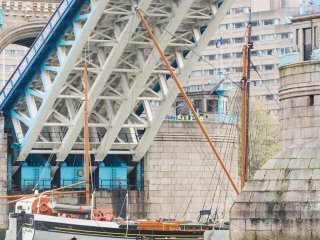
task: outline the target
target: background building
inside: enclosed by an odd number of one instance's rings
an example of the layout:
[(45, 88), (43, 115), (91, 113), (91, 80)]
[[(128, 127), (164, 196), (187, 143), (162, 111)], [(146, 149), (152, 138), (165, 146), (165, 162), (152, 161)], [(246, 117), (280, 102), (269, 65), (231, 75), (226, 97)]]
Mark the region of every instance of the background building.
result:
[[(254, 48), (252, 51), (252, 62), (256, 69), (256, 72), (252, 67), (251, 76), (251, 96), (255, 98), (267, 100), (269, 112), (274, 115), (278, 115), (278, 106), (277, 102), (278, 96), (279, 75), (278, 71), (279, 61), (279, 56), (290, 51), (292, 47), (296, 45), (293, 38), (290, 16), (300, 13), (300, 0), (283, 1), (265, 0), (260, 1), (252, 1), (252, 40), (254, 43)], [(232, 82), (240, 82), (242, 73), (242, 45), (249, 40), (246, 37), (249, 18), (249, 11), (250, 1), (236, 0), (225, 19), (220, 26), (220, 31), (212, 38), (203, 57), (193, 71), (187, 85), (200, 85), (213, 84), (219, 82), (218, 77), (219, 68), (221, 68), (223, 73), (228, 74), (228, 79), (226, 79), (222, 85), (225, 90), (230, 89), (235, 86)], [(217, 40), (222, 38), (222, 47), (217, 48), (216, 44)]]

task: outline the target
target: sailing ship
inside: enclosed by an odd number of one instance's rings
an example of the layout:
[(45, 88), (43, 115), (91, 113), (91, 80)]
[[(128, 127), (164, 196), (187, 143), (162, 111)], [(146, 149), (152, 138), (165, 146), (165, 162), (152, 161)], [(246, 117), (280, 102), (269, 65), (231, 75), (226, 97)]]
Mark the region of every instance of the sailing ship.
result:
[[(171, 219), (165, 219), (156, 221), (144, 220), (132, 222), (129, 219), (116, 221), (110, 210), (94, 209), (94, 202), (93, 197), (90, 197), (89, 172), (89, 147), (88, 118), (85, 117), (84, 129), (85, 141), (85, 170), (86, 181), (64, 187), (57, 189), (34, 194), (33, 197), (28, 196), (20, 199), (16, 203), (14, 213), (9, 214), (9, 228), (6, 234), (6, 240), (54, 240), (58, 239), (65, 240), (69, 239), (73, 240), (122, 239), (166, 239), (170, 238), (193, 239), (212, 239), (212, 227), (207, 224), (184, 221), (178, 221)], [(216, 155), (223, 169), (235, 191), (240, 193), (235, 183), (232, 179), (223, 161), (205, 129), (192, 105), (170, 66), (168, 61), (161, 50), (139, 9), (137, 9), (137, 13), (159, 52), (168, 70), (181, 92), (195, 119), (198, 123), (210, 146)], [(86, 183), (86, 206), (80, 206), (65, 204), (58, 204), (53, 196), (63, 189)], [(85, 63), (84, 66), (85, 116), (88, 116), (87, 99), (88, 85), (87, 67)], [(244, 182), (247, 173), (243, 172), (242, 177)], [(221, 231), (228, 232), (227, 228)], [(246, 50), (243, 55), (247, 55)], [(249, 63), (245, 62), (245, 66)]]

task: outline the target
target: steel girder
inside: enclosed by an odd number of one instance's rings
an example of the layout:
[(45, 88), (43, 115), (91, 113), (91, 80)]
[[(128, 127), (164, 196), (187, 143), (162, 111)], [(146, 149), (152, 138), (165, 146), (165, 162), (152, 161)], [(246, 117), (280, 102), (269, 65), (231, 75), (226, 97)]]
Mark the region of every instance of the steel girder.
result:
[(187, 79), (193, 66), (199, 57), (189, 49), (202, 53), (233, 1), (225, 0), (218, 10), (216, 1), (200, 0), (145, 0), (139, 1), (99, 0), (94, 5), (87, 3), (82, 8), (56, 44), (43, 64), (23, 93), (13, 105), (9, 113), (21, 149), (18, 160), (23, 161), (30, 153), (47, 154), (57, 154), (57, 161), (62, 161), (70, 154), (83, 154), (83, 88), (82, 79), (84, 61), (88, 64), (90, 86), (89, 103), (90, 152), (95, 155), (96, 160), (103, 160), (107, 154), (132, 154), (139, 160), (148, 148), (177, 94), (168, 76), (168, 72), (164, 67), (153, 45), (135, 13), (135, 6), (139, 7), (147, 16), (147, 19), (168, 59), (175, 64), (171, 65), (183, 82)]

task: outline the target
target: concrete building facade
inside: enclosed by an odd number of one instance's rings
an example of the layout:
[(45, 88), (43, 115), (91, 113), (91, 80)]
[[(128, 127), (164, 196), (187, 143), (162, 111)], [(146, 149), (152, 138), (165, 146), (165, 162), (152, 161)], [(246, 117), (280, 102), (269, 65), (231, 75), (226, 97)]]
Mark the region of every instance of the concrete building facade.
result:
[[(279, 75), (278, 71), (279, 61), (279, 56), (289, 51), (295, 44), (289, 17), (290, 15), (299, 14), (300, 0), (282, 1), (262, 0), (264, 1), (252, 1), (252, 40), (254, 43), (254, 48), (252, 51), (252, 62), (255, 67), (257, 72), (252, 68), (250, 85), (251, 89), (250, 95), (255, 98), (267, 100), (269, 112), (274, 115), (278, 114), (278, 106), (276, 102), (278, 98)], [(233, 5), (228, 14), (220, 26), (220, 30), (213, 37), (207, 48), (203, 57), (193, 71), (187, 85), (205, 85), (219, 82), (218, 72), (221, 67), (223, 73), (228, 74), (228, 77), (221, 86), (225, 89), (238, 88), (233, 82), (240, 82), (241, 78), (242, 64), (242, 53), (241, 46), (249, 40), (246, 37), (247, 32), (246, 28), (249, 20), (249, 11), (250, 1), (236, 0)], [(217, 49), (216, 41), (222, 37), (222, 46)]]

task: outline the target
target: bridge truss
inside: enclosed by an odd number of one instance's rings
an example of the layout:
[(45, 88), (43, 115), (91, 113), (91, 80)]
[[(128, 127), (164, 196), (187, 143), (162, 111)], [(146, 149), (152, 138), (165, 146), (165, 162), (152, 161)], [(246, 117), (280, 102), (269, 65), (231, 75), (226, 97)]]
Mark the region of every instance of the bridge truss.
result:
[(57, 10), (35, 42), (26, 56), (1, 92), (0, 108), (6, 116), (8, 126), (12, 127), (14, 138), (13, 146), (20, 149), (16, 161), (23, 161), (31, 154), (54, 154), (57, 161), (64, 161), (69, 154), (83, 154), (83, 125), (84, 121), (83, 84), (83, 66), (86, 61), (88, 65), (90, 87), (89, 94), (89, 110), (90, 152), (96, 161), (102, 161), (109, 154), (130, 154), (137, 162), (144, 156), (172, 105), (178, 93), (146, 31), (141, 24), (135, 12), (136, 6), (144, 13), (160, 44), (182, 84), (186, 82), (194, 66), (232, 4), (234, 0), (143, 0), (139, 1), (117, 0), (63, 0)]

